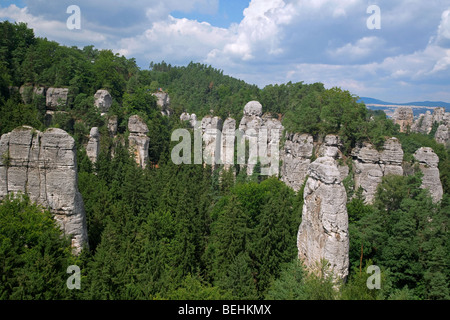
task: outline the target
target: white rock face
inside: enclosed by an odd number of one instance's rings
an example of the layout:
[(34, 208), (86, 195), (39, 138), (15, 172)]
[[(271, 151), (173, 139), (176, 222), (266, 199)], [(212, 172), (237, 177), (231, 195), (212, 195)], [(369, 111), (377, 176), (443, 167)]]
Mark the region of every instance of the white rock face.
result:
[(150, 138), (146, 135), (149, 131), (147, 124), (137, 115), (134, 115), (129, 118), (128, 129), (130, 133), (129, 138), (129, 146), (130, 150), (134, 156), (136, 162), (141, 168), (145, 168), (147, 164), (148, 160), (148, 154)]
[(298, 257), (312, 272), (320, 272), (320, 264), (323, 258), (328, 262), (327, 276), (331, 276), (336, 280), (340, 279), (344, 280), (348, 277), (349, 255), (348, 218), (346, 206), (347, 198), (345, 188), (342, 183), (342, 179), (336, 161), (330, 157), (320, 157), (309, 166), (308, 171), (309, 178), (306, 183), (304, 191), (304, 202), (302, 214), (302, 220), (297, 237)]
[(90, 132), (90, 138), (88, 144), (86, 148), (87, 155), (90, 160), (92, 163), (96, 163), (97, 161), (100, 149), (100, 135), (98, 127), (93, 127)]
[(403, 175), (402, 160), (403, 162), (403, 151), (400, 143), (397, 138), (390, 138), (385, 143), (383, 149), (379, 152), (370, 143), (364, 143), (359, 147), (354, 148), (352, 151), (352, 155), (354, 159), (354, 172), (355, 190), (362, 187), (366, 203), (373, 203), (377, 188), (383, 177), (388, 174)]
[(301, 134), (297, 133), (293, 134), (287, 133), (284, 147), (281, 151), (282, 166), (281, 169), (281, 180), (296, 191), (300, 190), (304, 182), (307, 175), (307, 171), (310, 164), (314, 148), (313, 137), (308, 134)]
[(422, 183), (422, 188), (429, 190), (434, 202), (437, 202), (441, 200), (443, 196), (443, 188), (440, 179), (440, 175), (438, 167), (439, 162), (439, 158), (434, 152), (431, 148), (422, 147), (415, 152), (413, 156), (418, 161), (419, 167), (423, 174)]
[(262, 117), (262, 104), (257, 101), (251, 101), (247, 103), (244, 108), (244, 116), (250, 116), (248, 117), (255, 116)]
[(108, 123), (107, 125), (108, 131), (110, 136), (113, 137), (117, 134), (118, 126), (118, 118), (115, 114), (115, 116), (113, 116), (108, 119)]
[(284, 129), (279, 120), (274, 118), (268, 114), (262, 115), (262, 105), (257, 101), (250, 101), (245, 106), (243, 111), (244, 115), (239, 124), (239, 130), (249, 146), (245, 165), (241, 165), (242, 170), (246, 168), (248, 175), (252, 175), (254, 168), (259, 160), (262, 169), (261, 173), (265, 175), (279, 175), (279, 159), (280, 157), (279, 144), (283, 129)]
[(157, 99), (157, 104), (160, 108), (161, 110), (161, 114), (165, 116), (169, 116), (173, 113), (172, 112), (170, 109), (170, 97), (168, 93), (164, 92), (158, 92), (153, 94)]
[(72, 236), (72, 246), (74, 254), (79, 254), (82, 248), (88, 245), (85, 210), (83, 200), (78, 190), (75, 141), (71, 136), (61, 129), (50, 128), (43, 133), (29, 127), (24, 126), (2, 136), (0, 142), (0, 191), (0, 199), (12, 192), (20, 192), (28, 194), (31, 200), (51, 210), (56, 220), (65, 234)]
[(185, 112), (180, 115), (180, 120), (183, 121), (188, 121), (191, 128), (194, 128), (197, 123), (197, 118), (196, 114), (190, 114)]
[(232, 118), (228, 118), (224, 121), (222, 130), (221, 149), (221, 160), (225, 170), (227, 170), (234, 165), (235, 145), (236, 138), (235, 134), (236, 128), (236, 120)]
[(407, 107), (401, 106), (403, 107), (398, 107), (395, 111), (392, 119), (393, 119), (394, 123), (399, 124), (400, 126), (400, 132), (406, 132), (408, 127), (411, 128), (413, 124), (414, 116), (413, 111), (411, 107)]
[(450, 133), (449, 126), (445, 125), (446, 124), (441, 124), (438, 128), (435, 135), (435, 139), (438, 143), (446, 145), (450, 140)]
[(46, 105), (47, 109), (53, 110), (57, 110), (58, 106), (66, 106), (68, 101), (68, 97), (69, 89), (65, 88), (48, 88), (46, 95)]
[(262, 118), (262, 122), (258, 134), (258, 153), (261, 166), (261, 174), (271, 176), (279, 176), (280, 172), (280, 142), (284, 128), (281, 123), (281, 121), (266, 113)]
[(221, 153), (222, 135), (221, 133), (223, 125), (222, 119), (218, 117), (206, 116), (202, 119), (201, 123), (203, 142), (203, 163), (206, 164), (211, 165), (213, 169), (219, 164), (221, 159)]
[(109, 91), (101, 89), (96, 92), (94, 96), (94, 106), (98, 108), (99, 109), (101, 113), (107, 113), (112, 105), (112, 97), (109, 92)]

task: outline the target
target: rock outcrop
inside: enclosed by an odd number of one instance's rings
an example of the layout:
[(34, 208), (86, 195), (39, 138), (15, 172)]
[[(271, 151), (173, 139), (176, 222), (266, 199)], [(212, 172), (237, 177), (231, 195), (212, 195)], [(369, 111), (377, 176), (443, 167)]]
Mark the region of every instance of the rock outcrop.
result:
[(441, 200), (443, 196), (443, 188), (440, 179), (440, 173), (438, 167), (439, 162), (439, 158), (434, 152), (431, 148), (423, 147), (416, 151), (413, 155), (419, 165), (419, 167), (423, 174), (422, 183), (422, 188), (428, 189), (435, 203)]
[(118, 119), (117, 115), (115, 115), (108, 118), (108, 122), (107, 126), (108, 130), (110, 136), (113, 137), (117, 134), (118, 126)]
[(432, 130), (434, 125), (437, 124), (437, 129), (434, 136), (436, 141), (441, 144), (448, 145), (450, 144), (450, 112), (445, 112), (445, 108), (441, 107), (433, 108), (433, 114), (429, 110), (424, 114), (419, 115), (419, 116), (412, 126), (411, 131), (424, 134), (429, 134)]
[(243, 139), (247, 140), (249, 145), (248, 150), (248, 156), (246, 159), (246, 164), (241, 165), (242, 169), (246, 169), (248, 175), (252, 175), (254, 167), (257, 163), (258, 159), (258, 138), (259, 130), (262, 124), (262, 105), (257, 101), (249, 101), (244, 108), (244, 115), (241, 120), (239, 126), (239, 130), (243, 135)]
[(58, 107), (63, 107), (67, 106), (69, 89), (67, 88), (54, 88), (52, 87), (47, 89), (46, 96), (46, 105), (47, 109), (52, 110), (54, 111), (58, 109)]
[(112, 105), (113, 99), (112, 101), (112, 97), (109, 92), (109, 91), (101, 89), (95, 93), (94, 98), (94, 106), (99, 109), (99, 111), (103, 114), (107, 113)]
[(172, 114), (172, 110), (170, 108), (170, 97), (168, 93), (161, 91), (157, 92), (152, 94), (157, 98), (157, 105), (161, 110), (161, 114), (165, 116), (169, 116)]
[(98, 127), (93, 127), (90, 131), (90, 138), (88, 143), (86, 147), (86, 152), (88, 157), (92, 163), (96, 163), (97, 161), (100, 149), (100, 135)]
[(298, 256), (301, 261), (306, 265), (308, 269), (314, 272), (320, 272), (322, 260), (326, 260), (328, 264), (326, 276), (332, 276), (336, 280), (340, 279), (345, 280), (348, 274), (349, 257), (348, 217), (346, 208), (347, 198), (345, 188), (342, 183), (342, 179), (335, 160), (330, 157), (320, 157), (309, 166), (308, 171), (309, 178), (306, 183), (304, 191), (304, 201), (302, 215), (302, 221), (300, 225), (297, 238)]
[(411, 128), (413, 124), (414, 118), (414, 116), (413, 111), (411, 107), (398, 107), (395, 111), (393, 116), (392, 118), (395, 124), (399, 124), (400, 126), (400, 132), (406, 132), (408, 128)]
[(30, 104), (36, 97), (37, 96), (45, 96), (45, 91), (46, 93), (45, 87), (39, 86), (34, 86), (30, 84), (24, 84), (19, 88), (19, 92), (22, 98), (23, 103), (28, 104)]
[(281, 151), (282, 166), (281, 167), (281, 180), (296, 191), (300, 190), (304, 182), (307, 175), (307, 171), (310, 164), (312, 155), (313, 155), (314, 145), (313, 137), (309, 134), (287, 133), (284, 145)]
[(442, 124), (438, 127), (438, 128), (435, 134), (435, 138), (436, 142), (442, 144), (447, 145), (450, 140), (450, 130), (448, 125)]
[(397, 138), (391, 138), (386, 141), (382, 150), (378, 152), (370, 143), (364, 143), (358, 147), (354, 148), (352, 152), (354, 167), (354, 172), (355, 190), (362, 187), (366, 203), (372, 203), (378, 186), (381, 181), (383, 176), (390, 174), (399, 175), (403, 175), (403, 170), (402, 166), (403, 158), (403, 151), (400, 143)]
[(218, 164), (220, 164), (221, 154), (221, 141), (222, 137), (221, 133), (223, 125), (222, 119), (218, 118), (220, 117), (205, 116), (202, 120), (201, 124), (203, 140), (203, 160), (204, 164), (212, 165), (213, 169), (217, 167)]
[(128, 125), (128, 129), (130, 133), (128, 138), (129, 142), (129, 146), (130, 150), (134, 156), (136, 162), (141, 168), (145, 168), (147, 164), (148, 160), (148, 154), (150, 139), (147, 135), (149, 131), (147, 124), (137, 115), (134, 115), (129, 118)]
[(50, 128), (43, 133), (24, 125), (2, 136), (0, 142), (0, 199), (10, 193), (22, 192), (28, 195), (32, 201), (50, 209), (64, 233), (72, 237), (72, 245), (74, 253), (78, 254), (88, 243), (85, 211), (82, 197), (78, 190), (75, 140), (68, 133), (60, 129)]
[(224, 166), (224, 170), (229, 170), (234, 164), (235, 149), (236, 133), (236, 120), (232, 118), (228, 118), (224, 121), (222, 130), (221, 149), (221, 161)]
[(262, 122), (258, 134), (258, 155), (261, 166), (261, 174), (269, 176), (279, 176), (280, 170), (279, 166), (280, 160), (280, 141), (284, 128), (281, 123), (281, 121), (272, 117), (269, 113), (262, 115)]
[(250, 101), (245, 105), (242, 118), (239, 124), (239, 130), (242, 136), (240, 143), (244, 141), (248, 144), (248, 155), (245, 162), (246, 164), (241, 165), (241, 169), (246, 169), (248, 175), (252, 175), (255, 166), (259, 161), (261, 165), (261, 174), (266, 175), (279, 175), (279, 143), (283, 128), (280, 121), (274, 118), (269, 114), (262, 114), (262, 105), (257, 101)]
[(183, 121), (188, 121), (191, 128), (194, 128), (197, 123), (197, 118), (196, 114), (190, 114), (185, 112), (180, 115), (180, 120)]

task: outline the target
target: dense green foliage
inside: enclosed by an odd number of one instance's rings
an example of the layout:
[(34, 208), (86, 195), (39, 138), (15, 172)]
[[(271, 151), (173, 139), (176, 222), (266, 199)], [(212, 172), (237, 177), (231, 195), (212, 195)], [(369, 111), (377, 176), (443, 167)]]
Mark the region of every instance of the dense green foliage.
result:
[[(12, 24), (6, 21), (0, 24), (0, 135), (26, 124), (42, 131), (49, 126), (63, 128), (74, 137), (77, 144), (78, 181), (86, 209), (90, 248), (77, 257), (71, 256), (69, 244), (51, 218), (51, 214), (22, 197), (8, 197), (0, 204), (0, 299), (449, 299), (450, 272), (448, 224), (450, 208), (450, 153), (429, 136), (420, 134), (398, 134), (398, 127), (381, 112), (370, 111), (351, 94), (338, 88), (325, 89), (322, 83), (306, 84), (301, 82), (267, 86), (262, 89), (225, 75), (219, 70), (197, 63), (181, 66), (151, 62), (149, 70), (139, 70), (134, 60), (89, 46), (82, 49), (65, 47), (35, 36), (24, 24)], [(427, 192), (420, 188), (421, 178), (411, 166), (411, 176), (385, 178), (379, 187), (374, 205), (366, 205), (360, 191), (354, 191), (351, 174), (347, 179), (350, 244), (350, 271), (347, 283), (337, 286), (328, 279), (307, 273), (297, 261), (296, 238), (303, 205), (303, 190), (295, 193), (278, 179), (246, 174), (220, 171), (197, 165), (174, 165), (170, 160), (171, 132), (182, 125), (178, 119), (181, 112), (197, 113), (198, 119), (211, 112), (223, 118), (231, 116), (239, 121), (243, 107), (249, 100), (260, 100), (264, 111), (280, 116), (287, 131), (311, 133), (317, 140), (329, 133), (338, 134), (343, 138), (345, 156), (359, 141), (369, 141), (379, 148), (388, 136), (399, 136), (405, 152), (405, 161), (411, 161), (413, 153), (421, 146), (431, 147), (440, 157), (439, 167), (445, 195), (441, 203), (433, 204)], [(137, 167), (127, 148), (127, 121), (132, 114), (139, 114), (148, 125), (150, 132), (149, 166), (144, 170)], [(69, 87), (69, 101), (63, 112), (54, 116), (51, 122), (46, 121), (45, 98), (27, 91), (24, 97), (15, 89), (25, 84), (29, 86)], [(115, 100), (107, 116), (118, 116), (118, 136), (114, 139), (108, 135), (105, 119), (94, 106), (93, 94), (100, 88), (108, 89)], [(93, 126), (100, 127), (101, 148), (98, 163), (91, 163), (84, 149)], [(382, 269), (382, 290), (369, 290), (366, 285), (368, 265), (377, 264)], [(173, 117), (162, 116), (153, 94), (161, 88), (170, 94)], [(81, 268), (82, 276), (81, 290), (67, 290), (67, 267), (74, 264)]]
[(29, 199), (20, 195), (12, 195), (3, 200), (0, 211), (0, 299), (29, 300), (41, 300), (70, 298), (70, 292), (66, 287), (66, 280), (68, 276), (66, 270), (69, 265), (76, 264), (76, 260), (70, 253), (70, 241), (61, 238), (61, 232), (55, 224), (50, 212), (45, 211), (31, 203)]

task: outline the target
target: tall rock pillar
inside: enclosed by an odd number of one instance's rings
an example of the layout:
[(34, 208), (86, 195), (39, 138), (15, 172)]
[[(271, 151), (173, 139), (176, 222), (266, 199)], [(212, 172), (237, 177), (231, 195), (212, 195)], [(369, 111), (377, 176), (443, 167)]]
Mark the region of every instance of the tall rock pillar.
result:
[(334, 280), (345, 280), (348, 274), (349, 260), (349, 251), (348, 218), (346, 206), (347, 198), (345, 188), (342, 183), (342, 177), (335, 160), (330, 157), (320, 157), (309, 166), (308, 173), (309, 177), (306, 183), (304, 191), (304, 202), (302, 214), (302, 220), (297, 236), (298, 257), (306, 266), (311, 272), (320, 272), (321, 264), (322, 260), (326, 260), (328, 264), (327, 272), (326, 276), (332, 276)]

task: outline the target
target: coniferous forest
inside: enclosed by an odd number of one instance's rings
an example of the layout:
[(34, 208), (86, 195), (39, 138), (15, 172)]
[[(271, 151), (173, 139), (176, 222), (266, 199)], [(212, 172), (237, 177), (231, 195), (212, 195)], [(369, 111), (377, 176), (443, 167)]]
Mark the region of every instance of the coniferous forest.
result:
[[(0, 204), (0, 299), (91, 300), (227, 299), (274, 300), (446, 300), (450, 298), (450, 240), (449, 233), (450, 197), (450, 150), (435, 141), (432, 134), (404, 133), (382, 112), (369, 110), (350, 92), (337, 88), (326, 89), (322, 83), (288, 83), (260, 88), (229, 76), (211, 66), (193, 62), (185, 66), (173, 66), (167, 62), (149, 62), (149, 69), (141, 70), (133, 59), (89, 46), (83, 48), (69, 47), (38, 37), (24, 24), (15, 24), (5, 21), (0, 26), (0, 136), (26, 124), (41, 131), (51, 126), (65, 130), (75, 139), (77, 150), (78, 187), (82, 195), (86, 213), (89, 247), (77, 256), (71, 254), (70, 239), (62, 236), (49, 211), (33, 203), (25, 196), (9, 195)], [(386, 176), (378, 187), (373, 204), (365, 204), (362, 193), (352, 189), (352, 176), (346, 179), (350, 247), (348, 280), (338, 286), (328, 278), (306, 272), (297, 257), (297, 232), (302, 219), (303, 189), (295, 192), (277, 178), (259, 175), (257, 170), (249, 176), (235, 167), (236, 175), (231, 171), (219, 172), (208, 166), (172, 164), (170, 153), (175, 143), (170, 140), (173, 130), (185, 126), (179, 119), (182, 112), (195, 113), (199, 119), (213, 111), (223, 119), (233, 117), (237, 122), (242, 118), (244, 105), (251, 100), (260, 101), (264, 112), (280, 115), (286, 130), (320, 137), (330, 133), (339, 135), (343, 142), (344, 155), (351, 159), (350, 151), (358, 142), (367, 141), (380, 148), (387, 137), (397, 136), (402, 145), (406, 162), (419, 147), (430, 147), (439, 157), (439, 170), (445, 196), (440, 202), (434, 204), (428, 191), (420, 188), (423, 175)], [(138, 167), (125, 145), (116, 142), (109, 136), (105, 119), (94, 106), (94, 94), (99, 89), (108, 89), (114, 101), (107, 115), (118, 116), (118, 136), (126, 142), (128, 118), (138, 114), (149, 127), (149, 165), (144, 169)], [(45, 97), (36, 97), (25, 102), (20, 93), (11, 89), (25, 84), (69, 89), (68, 104), (64, 112), (55, 115), (50, 123), (46, 119)], [(98, 127), (101, 135), (100, 154), (95, 165), (89, 160), (85, 149), (91, 127)], [(152, 94), (161, 88), (170, 95), (172, 116), (163, 116)], [(373, 291), (366, 286), (368, 265), (380, 266), (382, 287)], [(66, 285), (69, 265), (78, 265), (81, 271), (81, 289), (69, 290)]]

